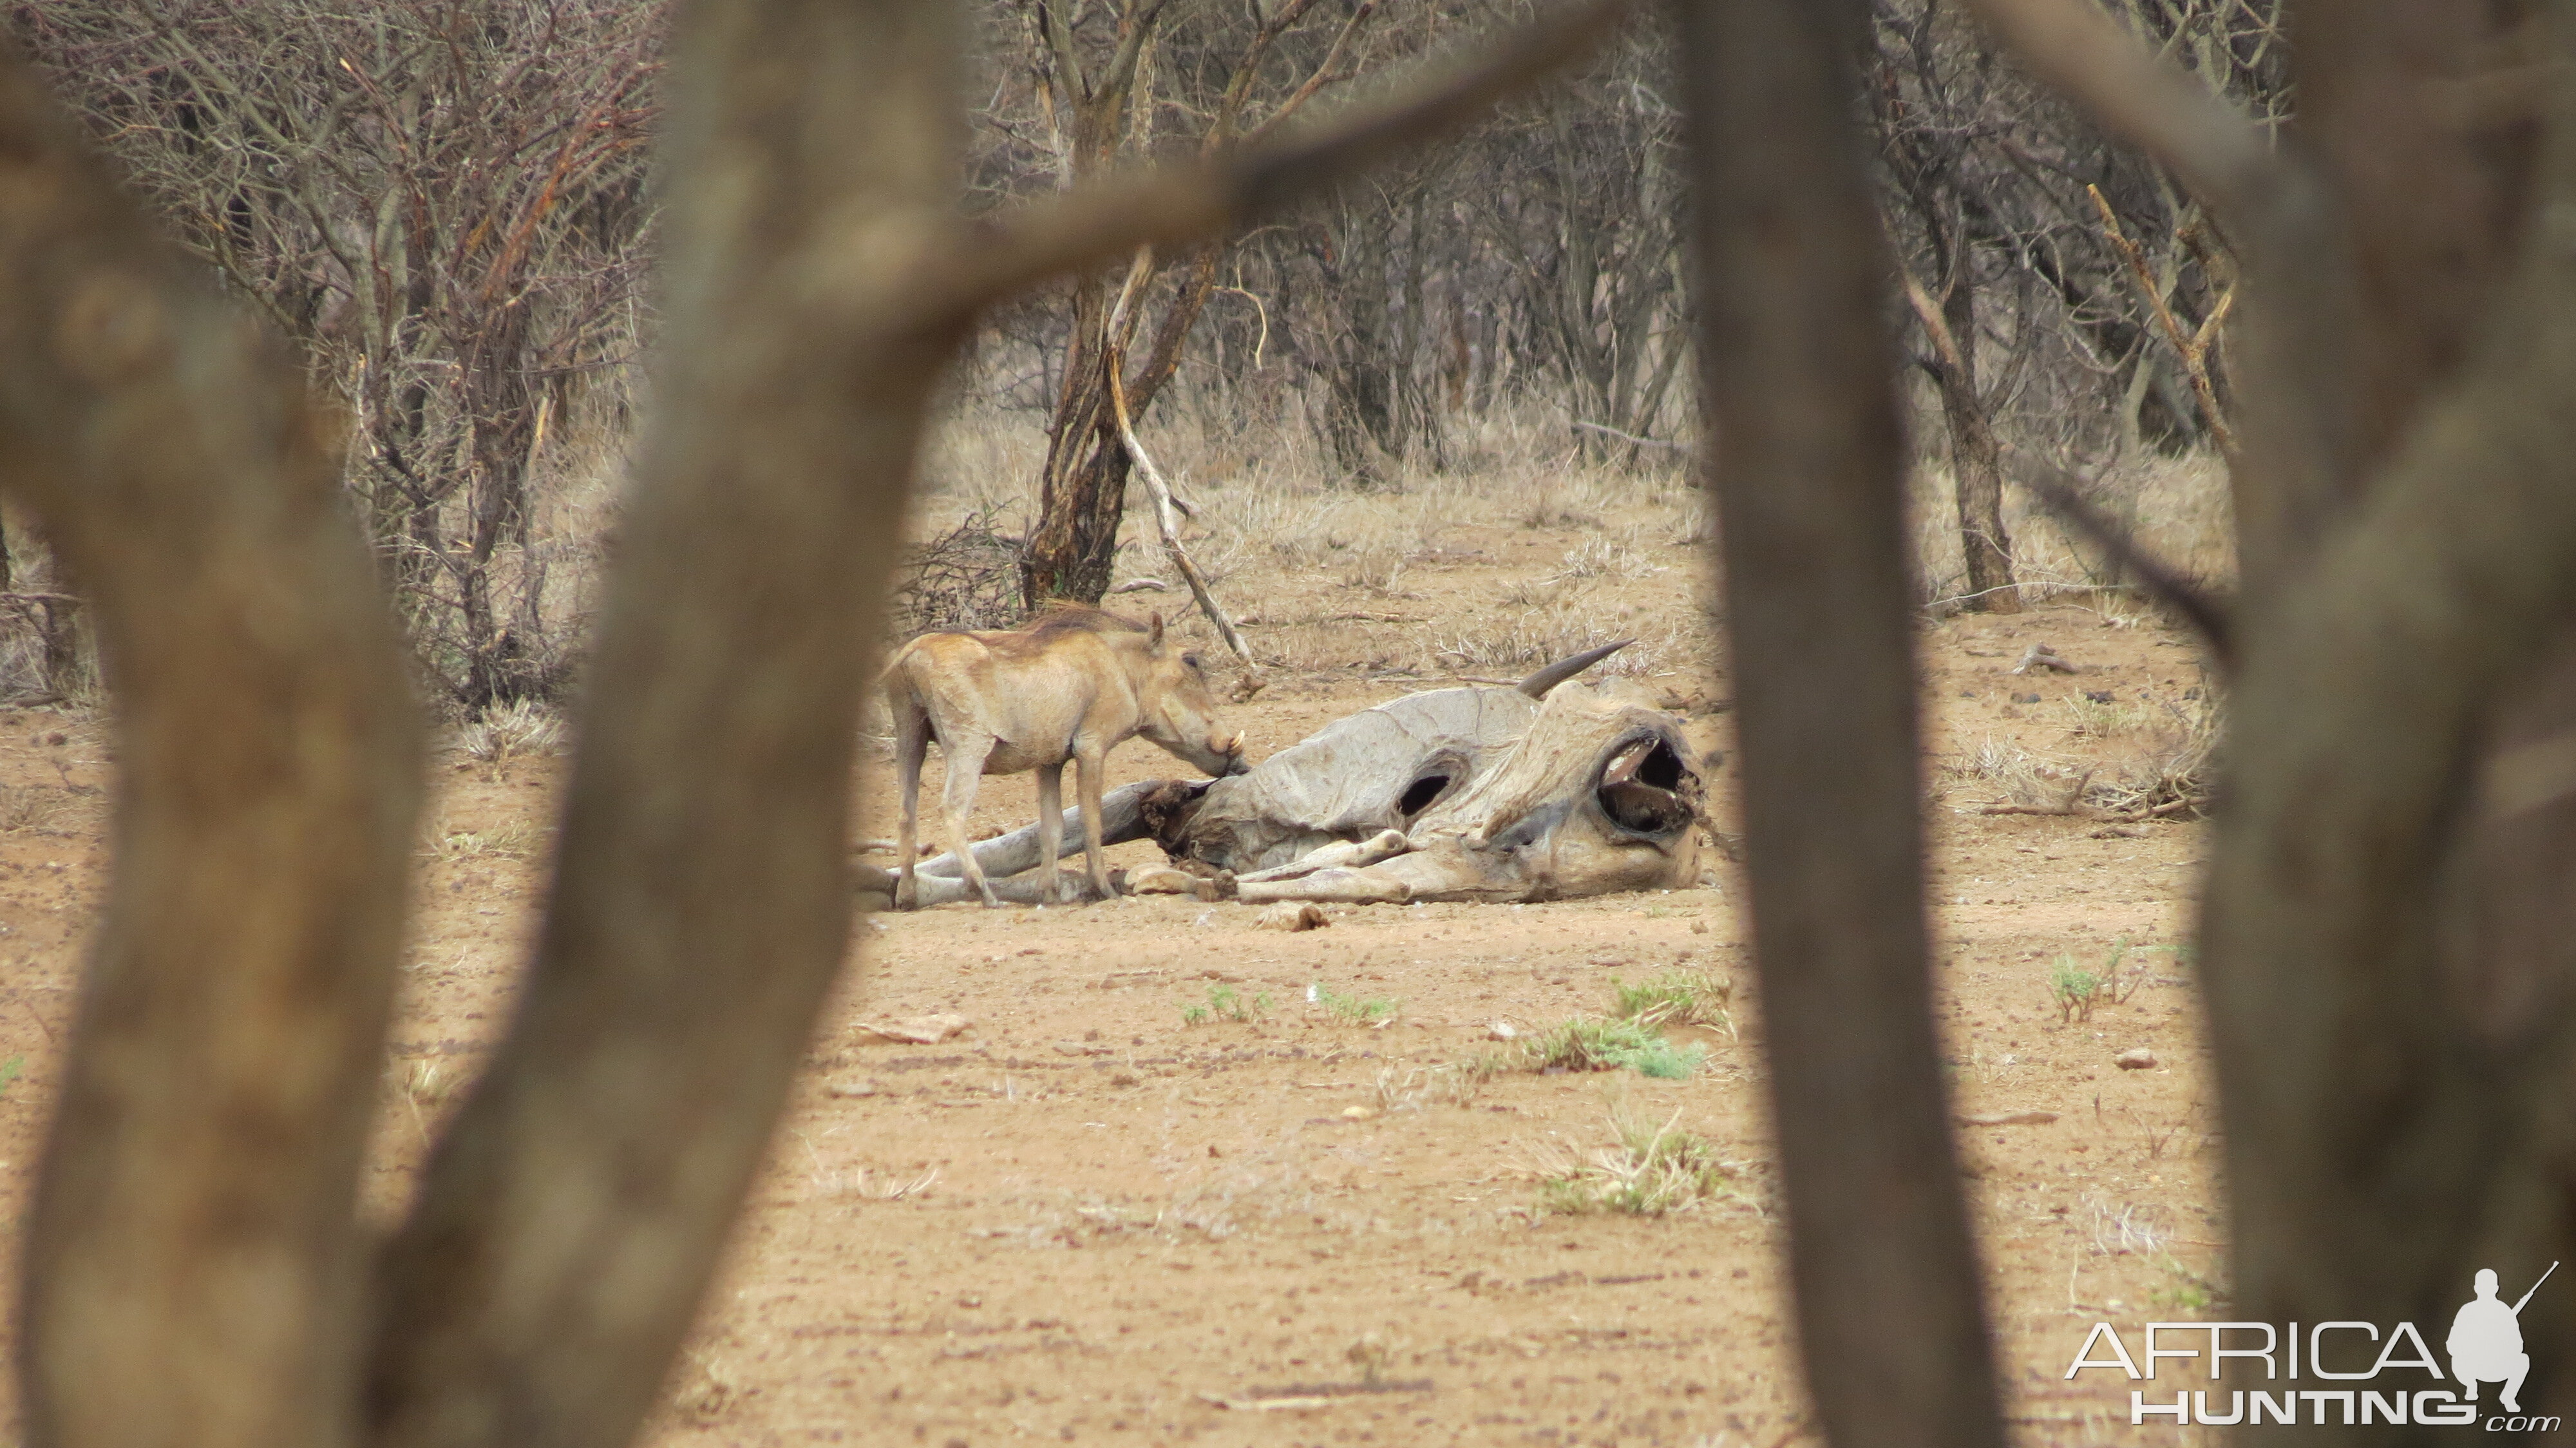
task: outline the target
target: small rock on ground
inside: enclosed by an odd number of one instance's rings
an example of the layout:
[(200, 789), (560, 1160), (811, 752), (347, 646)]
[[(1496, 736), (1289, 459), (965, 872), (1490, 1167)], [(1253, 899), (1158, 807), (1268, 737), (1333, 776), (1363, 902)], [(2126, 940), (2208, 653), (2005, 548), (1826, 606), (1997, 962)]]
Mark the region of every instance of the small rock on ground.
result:
[(1323, 911), (1313, 902), (1283, 902), (1263, 910), (1256, 918), (1255, 925), (1260, 928), (1295, 932), (1321, 928), (1328, 923)]

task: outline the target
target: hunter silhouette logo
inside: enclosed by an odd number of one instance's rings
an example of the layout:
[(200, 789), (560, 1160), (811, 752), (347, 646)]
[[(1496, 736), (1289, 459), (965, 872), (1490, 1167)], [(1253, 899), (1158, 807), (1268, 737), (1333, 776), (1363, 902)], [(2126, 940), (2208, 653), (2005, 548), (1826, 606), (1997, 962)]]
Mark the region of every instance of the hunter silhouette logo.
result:
[(2510, 1308), (2498, 1299), (2498, 1275), (2493, 1269), (2480, 1269), (2474, 1278), (2475, 1297), (2456, 1312), (2446, 1343), (2454, 1375), (2462, 1385), (2464, 1398), (2474, 1403), (2480, 1382), (2503, 1382), (2500, 1401), (2507, 1413), (2519, 1413), (2518, 1393), (2531, 1367), (2519, 1327), (2519, 1312), (2560, 1264), (2554, 1262)]
[[(2560, 1264), (2553, 1262), (2519, 1298), (2509, 1303), (2499, 1297), (2499, 1273), (2481, 1268), (2474, 1275), (2474, 1297), (2455, 1312), (2441, 1357), (2412, 1321), (2388, 1326), (2351, 1320), (2278, 1324), (2258, 1322), (2149, 1322), (2141, 1325), (2143, 1352), (2133, 1355), (2115, 1324), (2097, 1321), (2066, 1371), (2068, 1380), (2087, 1370), (2113, 1370), (2140, 1384), (2164, 1379), (2171, 1388), (2130, 1390), (2131, 1425), (2162, 1419), (2176, 1426), (2261, 1424), (2476, 1426), (2486, 1432), (2556, 1432), (2560, 1417), (2525, 1415), (2518, 1397), (2531, 1368), (2518, 1316)], [(2500, 1384), (2499, 1412), (2481, 1418), (2478, 1393), (2481, 1383)], [(2175, 1359), (2195, 1364), (2173, 1372)]]

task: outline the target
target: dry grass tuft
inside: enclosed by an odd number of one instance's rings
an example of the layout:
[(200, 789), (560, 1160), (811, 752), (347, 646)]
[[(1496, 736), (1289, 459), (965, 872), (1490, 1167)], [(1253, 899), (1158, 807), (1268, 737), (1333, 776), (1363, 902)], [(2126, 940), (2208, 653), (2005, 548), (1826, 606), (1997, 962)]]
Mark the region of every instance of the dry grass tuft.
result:
[(2012, 741), (1991, 736), (1946, 769), (1956, 779), (1984, 786), (1986, 813), (2066, 815), (2130, 823), (2157, 818), (2197, 818), (2206, 814), (2213, 800), (2220, 714), (2214, 701), (2205, 690), (2199, 698), (2178, 702), (2151, 695), (2131, 704), (2105, 705), (2092, 700), (2068, 701), (2073, 735), (2103, 740), (2144, 736), (2143, 750), (2109, 763), (2084, 763), (2038, 754)]
[(924, 1194), (935, 1184), (941, 1172), (935, 1167), (913, 1177), (875, 1172), (864, 1166), (842, 1171), (817, 1173), (816, 1188), (818, 1196), (853, 1197), (868, 1201), (896, 1201)]
[(499, 765), (523, 758), (553, 754), (561, 749), (565, 733), (562, 717), (540, 703), (522, 699), (495, 706), (460, 731), (459, 746), (467, 756), (482, 763)]
[(1711, 971), (1669, 970), (1633, 987), (1613, 978), (1616, 1015), (1650, 1029), (1678, 1026), (1697, 1026), (1725, 1030), (1731, 1037), (1736, 1034), (1731, 1015), (1732, 980)]
[(1727, 1184), (1734, 1172), (1706, 1139), (1677, 1128), (1680, 1108), (1659, 1126), (1619, 1112), (1611, 1117), (1617, 1144), (1584, 1153), (1553, 1143), (1531, 1149), (1531, 1170), (1539, 1180), (1542, 1204), (1547, 1211), (1564, 1214), (1615, 1213), (1656, 1217), (1693, 1209), (1705, 1201), (1732, 1194)]
[(1603, 578), (1634, 580), (1668, 571), (1663, 565), (1655, 564), (1636, 547), (1633, 539), (1621, 540), (1597, 536), (1566, 552), (1559, 567), (1549, 578), (1550, 582)]
[(546, 845), (546, 832), (525, 820), (514, 820), (487, 832), (441, 830), (435, 842), (424, 852), (427, 857), (441, 864), (453, 864), (478, 859), (524, 860), (536, 856)]
[(51, 833), (74, 812), (75, 796), (61, 787), (36, 785), (0, 785), (0, 833)]
[(2092, 801), (2096, 806), (2125, 817), (2201, 817), (2207, 813), (2215, 792), (2215, 756), (2220, 738), (2220, 713), (2211, 692), (2204, 689), (2199, 698), (2179, 704), (2161, 698), (2153, 701), (2164, 717), (2146, 728), (2153, 737), (2149, 749), (2122, 764), (2111, 783), (2095, 786)]
[(1480, 1057), (1439, 1067), (1385, 1067), (1377, 1073), (1372, 1104), (1380, 1114), (1423, 1109), (1427, 1105), (1471, 1106), (1498, 1069), (1492, 1057)]

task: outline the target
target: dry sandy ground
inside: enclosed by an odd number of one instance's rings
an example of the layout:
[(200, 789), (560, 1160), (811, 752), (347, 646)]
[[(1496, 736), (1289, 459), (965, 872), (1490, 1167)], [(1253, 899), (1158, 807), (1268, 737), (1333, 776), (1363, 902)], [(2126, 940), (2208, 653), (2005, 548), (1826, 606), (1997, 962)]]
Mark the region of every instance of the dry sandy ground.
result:
[[(667, 1444), (1107, 1442), (1788, 1444), (1804, 1432), (1778, 1266), (1784, 1239), (1766, 1139), (1758, 1004), (1745, 977), (1741, 895), (1721, 871), (1712, 888), (1546, 905), (1340, 908), (1309, 934), (1254, 930), (1251, 907), (1160, 898), (1041, 910), (957, 907), (857, 922), (863, 960), (822, 1020), (770, 1161), (653, 1436)], [(2201, 826), (1980, 815), (2014, 746), (2051, 758), (2115, 760), (2148, 747), (2159, 709), (2200, 682), (2190, 649), (2153, 624), (2060, 604), (2012, 619), (1965, 616), (1925, 627), (1938, 1000), (1960, 1110), (2058, 1113), (2054, 1123), (1968, 1129), (1963, 1145), (2018, 1432), (2040, 1444), (2176, 1434), (2127, 1426), (2125, 1380), (2060, 1380), (2091, 1322), (2198, 1316), (2215, 1273), (2210, 1092), (2182, 939)], [(494, 762), (440, 760), (368, 1205), (396, 1211), (426, 1138), (506, 1019), (512, 968), (530, 934), (559, 759)], [(8, 962), (0, 1057), (23, 1066), (0, 1100), (0, 1198), (16, 1220), (57, 1080), (82, 943), (104, 884), (105, 729), (97, 718), (39, 710), (0, 714), (0, 958)], [(1709, 1053), (1693, 1077), (1501, 1075), (1464, 1103), (1430, 1098), (1417, 1074), (1485, 1050), (1490, 1022), (1539, 1025), (1609, 1008), (1612, 985), (1679, 965), (1736, 972), (1739, 1033), (1683, 1031)], [(1351, 667), (1296, 672), (1233, 713), (1265, 753), (1339, 714), (1438, 681), (1368, 675), (1410, 630), (1458, 627), (1503, 576), (1531, 577), (1580, 535), (1502, 523), (1411, 569), (1406, 603), (1356, 605), (1392, 620), (1349, 620)], [(1544, 1212), (1531, 1168), (1550, 1148), (1608, 1145), (1614, 1113), (1677, 1119), (1733, 1163), (1725, 1195), (1661, 1219)], [(2070, 1023), (2049, 996), (2053, 961), (2100, 962), (2126, 939), (2133, 996)], [(931, 1047), (885, 1043), (856, 1023), (937, 1011), (971, 1017), (964, 1035)], [(1350, 1026), (1305, 1002), (1311, 984), (1401, 1004), (1389, 1026)], [(1694, 740), (1723, 746), (1725, 683), (1678, 673), (1652, 684), (1698, 696)], [(1629, 587), (1651, 607), (1687, 616), (1685, 551)], [(1347, 589), (1324, 577), (1261, 604), (1282, 622), (1329, 613)], [(1183, 1023), (1217, 985), (1273, 1004), (1263, 1021)], [(987, 783), (978, 826), (1025, 823), (1033, 795), (1026, 778)], [(2086, 669), (2076, 676), (2008, 674), (2027, 644), (2045, 639)], [(1112, 782), (1179, 771), (1141, 742), (1114, 756)], [(884, 833), (885, 780), (869, 765), (870, 833)], [(1733, 800), (1732, 765), (1714, 773), (1721, 822)], [(2144, 1046), (2153, 1069), (2116, 1070), (2115, 1054)]]

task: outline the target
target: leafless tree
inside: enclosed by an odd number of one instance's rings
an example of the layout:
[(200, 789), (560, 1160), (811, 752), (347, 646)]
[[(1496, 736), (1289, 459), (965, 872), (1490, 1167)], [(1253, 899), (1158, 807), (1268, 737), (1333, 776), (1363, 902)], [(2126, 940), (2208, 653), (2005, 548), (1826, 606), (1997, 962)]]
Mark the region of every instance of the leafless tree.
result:
[[(1491, 222), (1489, 234), (1524, 270), (1540, 348), (1565, 388), (1575, 435), (1587, 457), (1638, 457), (1636, 438), (1653, 432), (1688, 351), (1681, 327), (1681, 178), (1678, 165), (1679, 109), (1671, 100), (1665, 27), (1643, 16), (1602, 63), (1518, 107), (1518, 162), (1492, 168), (1520, 179), (1513, 186), (1477, 188)], [(1521, 214), (1507, 219), (1496, 213), (1511, 202)]]
[[(1306, 23), (1316, 0), (1255, 4), (1245, 17), (1217, 6), (1188, 10), (1184, 27), (1166, 22), (1166, 0), (1132, 0), (1096, 7), (1065, 0), (1022, 0), (1038, 125), (1060, 186), (1077, 186), (1172, 141), (1166, 108), (1195, 120), (1186, 137), (1202, 157), (1213, 158), (1272, 131), (1328, 86), (1349, 78), (1349, 46), (1375, 10), (1376, 0), (1351, 4), (1317, 56), (1284, 61), (1282, 41)], [(1123, 395), (1130, 416), (1143, 416), (1171, 378), (1218, 275), (1219, 246), (1201, 241), (1175, 260), (1140, 248), (1122, 270), (1077, 278), (1060, 382), (1052, 405), (1047, 458), (1039, 482), (1039, 510), (1021, 561), (1024, 591), (1031, 607), (1051, 598), (1096, 603), (1108, 588), (1132, 462), (1113, 409), (1113, 389)]]
[(661, 5), (559, 0), (474, 8), (438, 0), (238, 5), (225, 0), (159, 0), (159, 4), (13, 4), (6, 20), (181, 238), (306, 353), (315, 381), (351, 412), (348, 482), (362, 500), (426, 664), (465, 705), (557, 691), (570, 653), (546, 617), (548, 553), (535, 531), (538, 457), (588, 380), (615, 369), (639, 342), (637, 316), (651, 213), (643, 173), (664, 19)]
[[(1879, 157), (1883, 206), (1919, 338), (1913, 361), (1932, 384), (1951, 454), (1970, 606), (2011, 606), (2017, 599), (2002, 500), (2013, 436), (2038, 455), (2055, 454), (2099, 418), (2116, 422), (2099, 455), (2230, 444), (2226, 321), (2236, 293), (2229, 237), (2159, 167), (2111, 138), (2010, 64), (1962, 10), (1937, 0), (1876, 0), (1866, 90)], [(2272, 126), (2286, 116), (2288, 90), (2277, 6), (2230, 3), (2116, 6), (2124, 24)]]

